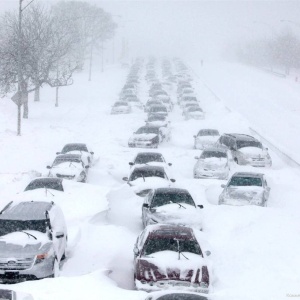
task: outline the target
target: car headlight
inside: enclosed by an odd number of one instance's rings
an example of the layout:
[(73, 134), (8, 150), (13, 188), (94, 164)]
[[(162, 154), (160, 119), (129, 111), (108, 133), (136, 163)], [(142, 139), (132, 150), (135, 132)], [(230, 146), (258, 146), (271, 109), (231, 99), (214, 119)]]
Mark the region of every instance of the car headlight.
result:
[(42, 262), (47, 258), (49, 257), (49, 254), (47, 253), (44, 253), (36, 255), (35, 264), (41, 263)]

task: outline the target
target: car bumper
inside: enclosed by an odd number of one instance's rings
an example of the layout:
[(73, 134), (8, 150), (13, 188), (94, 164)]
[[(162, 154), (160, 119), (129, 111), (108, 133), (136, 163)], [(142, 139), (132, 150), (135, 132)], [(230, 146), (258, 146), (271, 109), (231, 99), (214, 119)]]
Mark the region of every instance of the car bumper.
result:
[(209, 288), (200, 287), (199, 285), (197, 286), (189, 282), (183, 281), (170, 280), (153, 282), (147, 283), (149, 282), (143, 283), (139, 280), (135, 280), (136, 289), (148, 292), (156, 291), (169, 290), (181, 290), (185, 291), (202, 293), (206, 294), (209, 292)]
[(222, 201), (219, 201), (219, 204), (221, 204), (235, 206), (242, 206), (249, 205), (264, 206), (264, 203), (259, 201), (255, 201), (255, 200), (250, 201), (242, 199), (226, 199)]

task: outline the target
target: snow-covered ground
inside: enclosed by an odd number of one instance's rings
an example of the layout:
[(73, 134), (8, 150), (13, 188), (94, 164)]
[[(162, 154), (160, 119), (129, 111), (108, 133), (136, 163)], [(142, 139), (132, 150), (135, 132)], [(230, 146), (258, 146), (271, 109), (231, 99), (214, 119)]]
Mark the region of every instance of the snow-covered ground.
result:
[[(145, 114), (139, 111), (129, 115), (110, 115), (110, 109), (125, 81), (128, 70), (113, 66), (102, 73), (95, 73), (91, 82), (87, 81), (87, 74), (78, 74), (74, 85), (60, 90), (59, 107), (54, 107), (55, 91), (45, 87), (42, 91), (40, 103), (30, 102), (30, 120), (23, 120), (21, 137), (16, 137), (16, 106), (9, 98), (0, 100), (0, 187), (1, 193), (0, 202), (1, 208), (12, 195), (21, 191), (36, 173), (47, 174), (46, 166), (53, 161), (56, 153), (68, 142), (84, 142), (91, 145), (97, 158), (95, 165), (89, 170), (88, 184), (76, 184), (82, 186), (80, 192), (71, 192), (65, 202), (61, 196), (58, 201), (66, 215), (69, 234), (68, 258), (62, 267), (60, 277), (9, 285), (0, 285), (0, 288), (9, 288), (31, 293), (37, 300), (116, 299), (144, 299), (148, 294), (134, 290), (133, 275), (133, 245), (142, 228), (141, 215), (142, 198), (136, 196), (122, 178), (128, 175), (130, 169), (128, 164), (140, 149), (128, 149), (127, 142), (132, 133), (145, 123)], [(290, 295), (300, 295), (300, 241), (300, 220), (298, 216), (300, 209), (300, 176), (271, 151), (273, 166), (269, 169), (260, 169), (232, 164), (231, 171), (244, 170), (266, 173), (271, 191), (267, 208), (217, 206), (218, 196), (221, 192), (221, 180), (199, 180), (193, 178), (193, 169), (199, 150), (193, 150), (193, 136), (202, 128), (215, 128), (222, 132), (232, 132), (249, 133), (249, 126), (256, 129), (294, 157), (298, 158), (300, 123), (298, 119), (300, 86), (257, 70), (237, 65), (214, 63), (202, 67), (197, 63), (190, 63), (195, 74), (193, 85), (206, 113), (206, 119), (184, 121), (178, 105), (170, 115), (172, 127), (172, 140), (161, 144), (157, 151), (162, 152), (167, 161), (172, 163), (171, 172), (177, 186), (187, 188), (194, 197), (196, 204), (203, 204), (203, 231), (211, 247), (211, 262), (214, 268), (212, 299), (278, 300), (285, 299)], [(139, 95), (144, 103), (147, 99), (147, 84), (142, 82)], [(203, 81), (224, 101), (217, 101), (204, 85)], [(175, 101), (175, 89), (171, 94)], [(225, 106), (230, 107), (231, 113)]]

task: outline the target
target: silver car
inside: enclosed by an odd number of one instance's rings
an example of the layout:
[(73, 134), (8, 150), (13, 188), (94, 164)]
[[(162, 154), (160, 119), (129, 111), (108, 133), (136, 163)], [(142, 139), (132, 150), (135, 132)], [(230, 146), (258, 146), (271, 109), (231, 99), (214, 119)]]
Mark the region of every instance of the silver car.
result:
[(230, 169), (228, 155), (227, 150), (219, 148), (215, 148), (211, 147), (212, 148), (207, 148), (201, 153), (200, 157), (195, 157), (197, 160), (193, 170), (194, 178), (211, 178), (224, 179), (228, 179)]
[(235, 172), (232, 176), (226, 185), (220, 185), (224, 188), (222, 192), (219, 197), (219, 204), (238, 205), (236, 206), (246, 205), (250, 205), (267, 206), (267, 202), (269, 197), (270, 189), (268, 185), (265, 177), (263, 173), (241, 172)]
[(197, 149), (203, 149), (207, 147), (213, 146), (217, 141), (219, 139), (220, 135), (219, 131), (215, 129), (203, 129), (199, 130), (198, 134), (194, 136), (194, 148)]
[(59, 264), (65, 257), (67, 242), (67, 230), (63, 214), (60, 208), (52, 202), (46, 201), (26, 201), (16, 202), (11, 201), (0, 213), (0, 283), (14, 283), (27, 280), (33, 280), (57, 276), (59, 271)]

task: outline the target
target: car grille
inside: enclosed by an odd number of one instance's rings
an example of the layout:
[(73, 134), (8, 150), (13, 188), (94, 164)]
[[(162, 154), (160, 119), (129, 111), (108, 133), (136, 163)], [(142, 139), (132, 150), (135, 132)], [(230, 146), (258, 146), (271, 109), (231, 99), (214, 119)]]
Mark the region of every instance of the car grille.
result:
[(34, 257), (30, 257), (32, 258), (16, 258), (14, 259), (0, 258), (0, 269), (3, 270), (24, 270), (28, 269), (32, 266), (34, 261)]
[(60, 178), (72, 179), (75, 178), (75, 175), (68, 175), (56, 174), (57, 177)]

